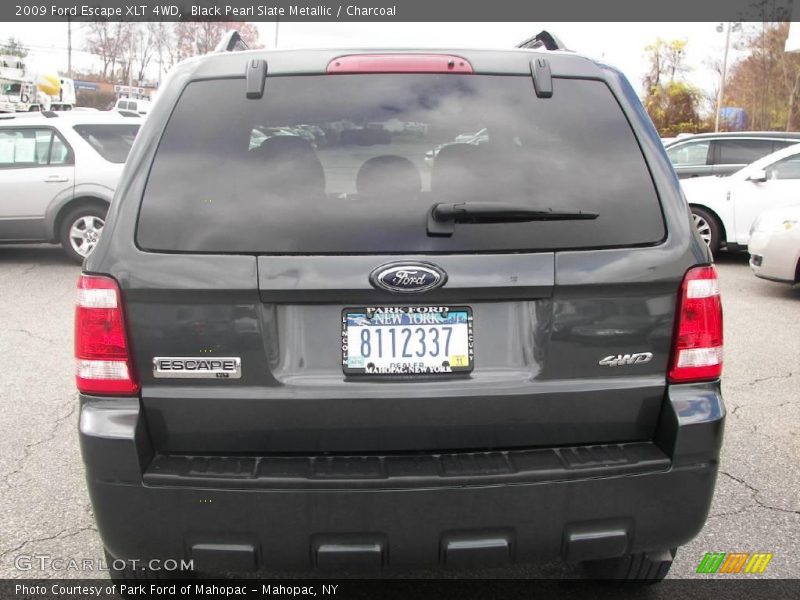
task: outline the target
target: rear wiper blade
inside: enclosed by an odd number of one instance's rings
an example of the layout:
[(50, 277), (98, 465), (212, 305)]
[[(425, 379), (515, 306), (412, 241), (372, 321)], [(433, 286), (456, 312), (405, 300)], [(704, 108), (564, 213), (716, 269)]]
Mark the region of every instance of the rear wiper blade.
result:
[(460, 203), (435, 203), (428, 214), (427, 227), (427, 233), (431, 236), (452, 236), (455, 229), (455, 223), (491, 223), (541, 221), (585, 220), (592, 220), (598, 217), (598, 213), (583, 211), (556, 211), (552, 209), (537, 209), (522, 205), (508, 204), (489, 202), (464, 202)]

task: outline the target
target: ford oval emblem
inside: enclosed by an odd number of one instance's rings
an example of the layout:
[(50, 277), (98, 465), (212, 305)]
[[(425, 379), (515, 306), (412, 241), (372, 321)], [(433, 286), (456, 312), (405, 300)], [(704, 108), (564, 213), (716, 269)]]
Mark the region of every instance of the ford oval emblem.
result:
[(395, 293), (419, 293), (431, 290), (441, 286), (446, 282), (447, 276), (445, 272), (433, 264), (418, 262), (399, 262), (380, 266), (371, 273), (370, 281), (375, 287)]

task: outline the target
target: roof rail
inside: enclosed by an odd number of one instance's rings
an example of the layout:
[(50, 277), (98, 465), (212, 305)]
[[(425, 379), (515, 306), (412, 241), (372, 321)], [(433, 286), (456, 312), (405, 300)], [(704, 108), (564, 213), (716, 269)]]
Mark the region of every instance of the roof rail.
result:
[(516, 48), (538, 49), (543, 48), (550, 51), (557, 50), (568, 50), (564, 44), (555, 36), (545, 30), (543, 30), (531, 38), (525, 40), (517, 45)]
[(215, 48), (215, 52), (231, 52), (247, 50), (250, 49), (237, 30), (232, 30), (225, 34)]
[(41, 115), (48, 119), (51, 118), (56, 118), (59, 116), (57, 112), (49, 110), (44, 110), (46, 111), (41, 111)]

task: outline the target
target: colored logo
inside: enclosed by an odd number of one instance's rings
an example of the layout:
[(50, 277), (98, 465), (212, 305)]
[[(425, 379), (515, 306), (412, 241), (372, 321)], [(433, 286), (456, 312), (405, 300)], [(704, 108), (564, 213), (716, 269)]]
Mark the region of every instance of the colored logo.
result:
[(433, 264), (417, 262), (410, 262), (406, 263), (394, 263), (381, 266), (370, 274), (370, 280), (373, 286), (395, 293), (418, 293), (428, 291), (443, 285), (447, 278), (445, 272)]
[(771, 553), (740, 553), (710, 552), (705, 554), (698, 567), (696, 572), (706, 574), (716, 574), (763, 573), (774, 555)]

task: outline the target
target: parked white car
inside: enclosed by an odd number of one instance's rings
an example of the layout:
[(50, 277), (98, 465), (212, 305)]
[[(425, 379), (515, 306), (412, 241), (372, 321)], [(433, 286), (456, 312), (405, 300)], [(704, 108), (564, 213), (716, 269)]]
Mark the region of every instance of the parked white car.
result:
[(141, 122), (139, 117), (124, 117), (114, 112), (61, 112), (14, 118), (0, 118), (0, 243), (40, 242), (61, 243), (66, 253), (79, 263), (93, 250), (103, 229), (106, 214), (125, 161)]
[(121, 98), (116, 101), (113, 110), (124, 110), (133, 112), (143, 116), (150, 112), (152, 105), (152, 101), (149, 100)]
[(766, 156), (731, 175), (723, 177), (701, 177), (681, 180), (681, 186), (690, 205), (696, 227), (701, 237), (715, 254), (723, 246), (730, 248), (745, 248), (748, 244), (753, 223), (758, 215), (765, 210), (795, 204), (800, 200), (800, 144), (795, 144)]
[(792, 284), (800, 282), (800, 203), (796, 205), (762, 212), (753, 225), (748, 247), (750, 254), (750, 265), (755, 275), (764, 279)]

